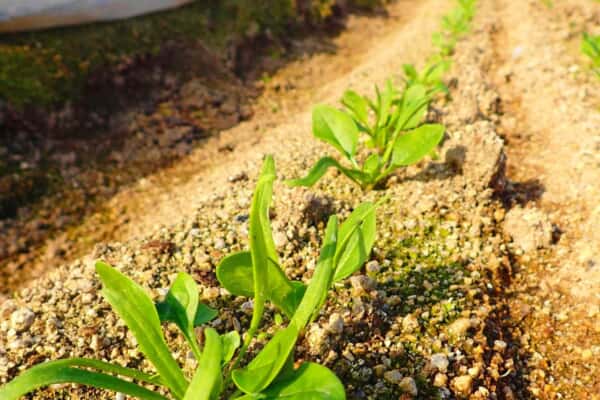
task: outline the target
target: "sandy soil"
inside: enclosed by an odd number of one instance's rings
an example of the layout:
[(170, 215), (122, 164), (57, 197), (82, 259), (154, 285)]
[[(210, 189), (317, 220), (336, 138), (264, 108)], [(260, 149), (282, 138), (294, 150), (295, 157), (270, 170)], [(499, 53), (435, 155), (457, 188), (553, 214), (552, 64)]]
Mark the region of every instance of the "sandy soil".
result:
[(524, 207), (542, 209), (554, 225), (557, 241), (549, 253), (536, 260), (520, 257), (516, 267), (523, 275), (521, 285), (517, 285), (514, 308), (519, 309), (525, 303), (544, 310), (545, 315), (536, 312), (522, 333), (530, 332), (533, 339), (532, 354), (534, 359), (540, 354), (551, 376), (534, 369), (531, 375), (535, 395), (552, 397), (553, 391), (536, 386), (536, 381), (545, 382), (570, 398), (597, 398), (600, 394), (598, 378), (600, 347), (600, 230), (600, 114), (597, 109), (600, 83), (582, 67), (582, 57), (577, 51), (582, 30), (590, 31), (600, 24), (600, 6), (586, 1), (557, 2), (551, 9), (538, 2), (520, 3), (498, 0), (490, 3), (489, 12), (493, 14), (496, 31), (493, 35), (496, 57), (492, 75), (501, 95), (503, 107), (502, 127), (507, 139), (508, 178), (528, 188), (531, 202)]
[[(395, 53), (386, 54), (389, 42), (400, 48), (405, 29), (418, 30), (417, 26), (405, 27), (408, 22), (427, 18), (426, 27), (432, 29), (440, 22), (434, 17), (439, 14), (411, 4), (407, 1), (400, 1), (389, 10), (388, 16), (351, 16), (344, 31), (333, 39), (316, 36), (292, 44), (291, 58), (297, 60), (288, 63), (264, 83), (263, 93), (254, 103), (247, 112), (253, 118), (230, 129), (217, 131), (214, 136), (202, 141), (193, 150), (173, 164), (115, 189), (120, 181), (128, 181), (129, 171), (114, 170), (115, 177), (105, 177), (102, 171), (79, 171), (85, 178), (75, 179), (73, 193), (58, 194), (57, 199), (41, 206), (49, 209), (64, 208), (64, 213), (43, 211), (32, 221), (25, 221), (10, 229), (6, 223), (6, 237), (0, 237), (0, 244), (19, 249), (7, 264), (0, 259), (0, 287), (0, 296), (11, 288), (19, 287), (47, 271), (80, 257), (91, 251), (96, 243), (133, 238), (184, 218), (202, 199), (222, 183), (222, 178), (235, 175), (240, 168), (242, 158), (261, 153), (254, 147), (275, 128), (285, 129), (285, 122), (295, 126), (299, 120), (305, 123), (309, 117), (310, 105), (320, 101), (336, 100), (343, 87), (354, 81), (367, 92), (377, 80), (366, 76), (378, 68), (378, 63), (387, 64)], [(132, 141), (124, 144), (119, 158), (134, 158), (128, 169), (144, 171), (137, 164), (152, 163), (149, 153), (158, 150), (144, 142), (169, 141), (172, 132), (176, 137), (180, 129), (171, 127), (163, 122), (161, 106), (155, 115), (132, 117)], [(45, 236), (44, 230), (29, 229), (29, 225), (57, 225), (53, 220), (75, 221), (62, 228), (59, 222), (57, 234)], [(242, 91), (238, 83), (217, 82), (221, 91)], [(416, 61), (421, 50), (418, 46), (401, 50), (412, 54), (403, 58), (407, 61)], [(101, 205), (86, 200), (106, 191), (112, 196), (97, 196), (106, 201)], [(401, 60), (384, 69), (398, 76), (400, 72)], [(425, 44), (429, 39), (428, 33), (412, 32)], [(82, 207), (95, 210), (90, 216), (78, 212)], [(149, 136), (142, 144), (136, 139), (140, 136)], [(166, 113), (174, 104), (165, 101)], [(237, 93), (226, 93), (231, 97), (244, 97)], [(309, 129), (302, 129), (302, 135), (309, 135)], [(40, 235), (43, 239), (40, 244), (35, 241)], [(198, 86), (204, 90), (202, 79)], [(178, 118), (186, 118), (179, 114), (174, 114)], [(156, 115), (158, 122), (152, 121)]]
[[(380, 220), (382, 233), (372, 257), (382, 274), (366, 273), (338, 292), (339, 303), (328, 303), (325, 315), (339, 312), (348, 328), (341, 337), (325, 335), (324, 343), (313, 340), (328, 330), (326, 317), (312, 325), (301, 345), (300, 355), (325, 362), (348, 382), (350, 398), (411, 398), (410, 391), (384, 373), (395, 372), (418, 383), (418, 398), (525, 399), (600, 399), (597, 376), (600, 371), (600, 198), (600, 82), (587, 72), (577, 49), (580, 32), (599, 26), (600, 5), (591, 1), (569, 0), (548, 8), (542, 1), (481, 0), (473, 32), (458, 44), (449, 78), (453, 101), (435, 103), (429, 117), (445, 122), (449, 133), (439, 162), (422, 163), (399, 174), (387, 185), (392, 198)], [(186, 269), (203, 285), (203, 297), (225, 308), (224, 329), (245, 321), (240, 302), (216, 291), (212, 269), (221, 255), (244, 246), (244, 215), (261, 157), (269, 152), (277, 156), (281, 179), (296, 176), (327, 149), (310, 137), (310, 105), (320, 102), (335, 103), (347, 86), (366, 93), (389, 76), (398, 77), (403, 63), (421, 62), (431, 52), (430, 37), (451, 2), (405, 0), (392, 5), (389, 19), (351, 18), (348, 29), (335, 40), (335, 52), (314, 54), (289, 65), (270, 78), (264, 95), (254, 105), (254, 117), (211, 139), (177, 164), (124, 189), (110, 201), (111, 216), (110, 238), (123, 242), (97, 246), (92, 255), (56, 269), (18, 293), (0, 309), (0, 341), (8, 350), (0, 353), (0, 378), (5, 379), (29, 364), (70, 354), (106, 357), (115, 353), (121, 362), (137, 364), (141, 359), (96, 294), (97, 286), (90, 260), (99, 257), (108, 259), (156, 293), (167, 284), (175, 270)], [(274, 227), (289, 274), (305, 278), (309, 268), (296, 262), (314, 256), (313, 241), (323, 227), (315, 210), (346, 213), (361, 196), (349, 185), (331, 174), (311, 191), (296, 191), (276, 184)], [(98, 334), (88, 329), (82, 333), (80, 315), (85, 307), (107, 313), (109, 321)], [(11, 331), (10, 318), (26, 309), (36, 316), (29, 328)], [(447, 372), (431, 367), (435, 351), (451, 360)], [(67, 339), (78, 334), (89, 337), (94, 347)], [(440, 305), (456, 307), (447, 319), (438, 316)], [(412, 294), (405, 303), (397, 304), (390, 299), (406, 291)], [(86, 315), (84, 325), (101, 329), (93, 316)], [(72, 393), (91, 398), (100, 394), (73, 389)], [(46, 334), (50, 339), (43, 347), (36, 338)], [(105, 346), (97, 346), (98, 335), (108, 338)], [(101, 220), (94, 216), (82, 226), (91, 226)], [(450, 339), (460, 329), (461, 340)]]

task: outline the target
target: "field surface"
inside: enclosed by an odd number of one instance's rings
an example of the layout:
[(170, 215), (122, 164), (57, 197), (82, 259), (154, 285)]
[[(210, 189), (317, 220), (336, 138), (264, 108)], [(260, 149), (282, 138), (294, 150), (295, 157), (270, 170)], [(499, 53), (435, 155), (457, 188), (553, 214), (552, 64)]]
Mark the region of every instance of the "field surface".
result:
[[(446, 136), (435, 158), (428, 158), (393, 175), (381, 189), (365, 192), (341, 175), (331, 171), (312, 188), (290, 188), (283, 180), (299, 176), (331, 149), (311, 135), (311, 110), (316, 103), (336, 105), (346, 88), (370, 94), (389, 77), (401, 83), (403, 63), (420, 65), (435, 52), (430, 39), (455, 2), (450, 0), (395, 1), (379, 14), (351, 15), (337, 34), (322, 38), (309, 35), (296, 39), (276, 69), (256, 79), (259, 91), (225, 72), (208, 81), (199, 75), (153, 110), (128, 116), (125, 140), (108, 157), (115, 165), (109, 170), (77, 168), (79, 184), (40, 200), (30, 210), (0, 221), (0, 313), (0, 385), (29, 367), (50, 358), (91, 357), (151, 371), (131, 336), (101, 296), (93, 261), (106, 260), (159, 298), (181, 270), (190, 274), (201, 288), (201, 299), (220, 311), (212, 327), (222, 332), (250, 325), (247, 298), (235, 297), (220, 288), (214, 270), (222, 256), (247, 248), (250, 201), (264, 156), (274, 154), (277, 170), (271, 216), (276, 247), (286, 275), (308, 282), (312, 275), (328, 215), (347, 216), (361, 201), (382, 201), (377, 213), (378, 235), (367, 266), (334, 288), (321, 312), (299, 340), (295, 357), (324, 364), (340, 376), (349, 399), (600, 399), (600, 105), (600, 83), (579, 51), (582, 32), (600, 33), (600, 3), (589, 0), (537, 1), (479, 0), (470, 32), (457, 42), (446, 77), (450, 96), (433, 101), (426, 119), (446, 125)], [(31, 394), (32, 399), (115, 399), (114, 393), (72, 385), (56, 385)], [(165, 334), (177, 360), (190, 375), (197, 363), (171, 325)], [(203, 117), (190, 117), (189, 102), (221, 94), (217, 110), (203, 109)], [(144, 168), (152, 153), (161, 150), (175, 156), (159, 168)], [(211, 127), (199, 140), (194, 126), (178, 126), (186, 118)], [(255, 352), (273, 332), (267, 329), (250, 349)], [(275, 308), (267, 308), (265, 321), (277, 321)], [(94, 198), (93, 212), (80, 212), (89, 205)]]

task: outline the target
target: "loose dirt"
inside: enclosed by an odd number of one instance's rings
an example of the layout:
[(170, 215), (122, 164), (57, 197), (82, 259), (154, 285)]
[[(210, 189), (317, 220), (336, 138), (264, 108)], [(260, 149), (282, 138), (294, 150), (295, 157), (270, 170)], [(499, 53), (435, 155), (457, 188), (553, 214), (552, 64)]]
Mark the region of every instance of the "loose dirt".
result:
[[(406, 0), (392, 5), (389, 18), (352, 17), (347, 30), (332, 43), (331, 52), (317, 52), (288, 65), (265, 81), (265, 93), (253, 104), (254, 117), (213, 137), (181, 161), (122, 190), (106, 205), (112, 212), (106, 226), (100, 216), (90, 218), (80, 228), (85, 235), (97, 224), (114, 243), (97, 245), (93, 253), (50, 271), (0, 305), (0, 383), (43, 359), (78, 356), (107, 358), (126, 365), (148, 368), (121, 324), (99, 295), (92, 260), (99, 258), (109, 261), (159, 297), (179, 270), (188, 271), (202, 287), (202, 299), (221, 312), (216, 328), (223, 331), (249, 324), (243, 300), (219, 291), (213, 270), (222, 256), (246, 247), (249, 201), (261, 159), (268, 152), (276, 156), (279, 181), (275, 184), (273, 227), (282, 265), (289, 276), (307, 281), (311, 274), (327, 214), (345, 215), (362, 200), (389, 197), (378, 216), (379, 237), (367, 268), (338, 288), (299, 344), (297, 357), (324, 362), (343, 379), (350, 399), (445, 398), (500, 399), (599, 399), (600, 343), (600, 237), (596, 228), (600, 219), (600, 83), (587, 72), (576, 48), (581, 31), (598, 29), (600, 5), (586, 0), (570, 0), (549, 8), (541, 1), (480, 0), (473, 31), (457, 45), (449, 78), (452, 101), (437, 100), (428, 119), (441, 121), (449, 128), (438, 161), (428, 160), (399, 173), (388, 182), (386, 190), (365, 194), (332, 172), (310, 190), (290, 189), (280, 181), (300, 174), (329, 149), (310, 137), (310, 105), (320, 102), (335, 104), (346, 87), (367, 93), (389, 76), (399, 79), (402, 63), (421, 63), (431, 52), (430, 37), (452, 2)], [(109, 393), (65, 386), (38, 392), (34, 398), (74, 396), (81, 398), (113, 398)], [(188, 372), (196, 365), (170, 326), (168, 333), (175, 355)]]
[(502, 99), (503, 113), (499, 126), (507, 141), (508, 177), (522, 192), (517, 202), (526, 203), (525, 208), (538, 208), (544, 211), (554, 226), (556, 244), (541, 257), (517, 256), (515, 266), (520, 278), (515, 286), (513, 309), (518, 310), (530, 305), (532, 314), (519, 329), (520, 334), (531, 336), (530, 360), (532, 393), (541, 398), (553, 398), (560, 392), (567, 398), (599, 398), (600, 384), (598, 380), (600, 346), (600, 187), (600, 113), (598, 109), (600, 83), (582, 67), (582, 56), (577, 52), (582, 32), (595, 30), (600, 24), (600, 7), (592, 2), (580, 1), (558, 2), (551, 9), (539, 1), (519, 2), (497, 0), (482, 6), (482, 12), (488, 12), (496, 30), (492, 33), (495, 55), (491, 72)]
[[(301, 39), (293, 39), (284, 61), (277, 58), (262, 60), (268, 71), (271, 64), (282, 66), (275, 74), (264, 76), (256, 85), (243, 83), (230, 72), (223, 69), (220, 61), (207, 52), (201, 54), (201, 75), (187, 83), (178, 91), (167, 84), (155, 109), (124, 116), (118, 131), (109, 134), (106, 141), (73, 140), (57, 154), (63, 181), (67, 182), (59, 192), (43, 198), (38, 204), (20, 209), (18, 217), (0, 221), (0, 296), (54, 268), (84, 255), (100, 242), (129, 239), (180, 219), (197, 205), (199, 195), (210, 192), (218, 181), (211, 174), (215, 167), (227, 165), (226, 169), (231, 169), (237, 159), (260, 141), (266, 131), (284, 122), (297, 120), (311, 103), (325, 99), (324, 89), (364, 63), (368, 56), (381, 46), (381, 38), (393, 39), (392, 33), (411, 20), (419, 8), (401, 0), (387, 15), (351, 15), (344, 31), (338, 36), (319, 34)], [(98, 157), (100, 165), (85, 165), (80, 157)], [(206, 72), (211, 64), (216, 70)], [(33, 144), (42, 147), (46, 144)]]

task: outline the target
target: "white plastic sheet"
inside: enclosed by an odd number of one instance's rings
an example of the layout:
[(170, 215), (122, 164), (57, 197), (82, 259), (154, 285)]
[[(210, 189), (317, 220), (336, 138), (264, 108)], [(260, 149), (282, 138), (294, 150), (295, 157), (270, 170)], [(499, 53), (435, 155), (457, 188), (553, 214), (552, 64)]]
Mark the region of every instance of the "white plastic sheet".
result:
[(32, 30), (58, 26), (81, 24), (96, 21), (102, 21), (126, 18), (175, 7), (191, 2), (193, 0), (0, 0), (0, 32), (11, 32)]

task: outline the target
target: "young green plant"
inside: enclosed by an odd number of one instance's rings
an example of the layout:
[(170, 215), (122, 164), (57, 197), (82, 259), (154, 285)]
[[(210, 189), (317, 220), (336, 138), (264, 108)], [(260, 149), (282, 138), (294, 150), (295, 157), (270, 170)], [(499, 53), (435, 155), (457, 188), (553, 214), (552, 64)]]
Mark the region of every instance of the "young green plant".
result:
[[(313, 136), (333, 146), (350, 165), (344, 165), (331, 156), (321, 157), (304, 178), (288, 180), (290, 186), (313, 186), (332, 166), (367, 191), (398, 169), (418, 162), (426, 155), (432, 153), (443, 137), (444, 127), (438, 124), (423, 124), (433, 92), (421, 84), (415, 84), (400, 91), (388, 79), (383, 90), (376, 87), (376, 99), (372, 100), (351, 90), (345, 92), (341, 101), (346, 110), (342, 111), (327, 105), (318, 105), (313, 109), (312, 120)], [(364, 151), (358, 147), (363, 144), (367, 145)], [(359, 152), (363, 157), (360, 166)], [(361, 141), (361, 132), (366, 140)], [(373, 112), (374, 118), (369, 114)]]
[(409, 87), (417, 85), (421, 85), (427, 88), (430, 93), (442, 92), (448, 94), (449, 92), (448, 88), (444, 83), (442, 79), (445, 73), (450, 69), (451, 63), (450, 59), (442, 59), (430, 62), (420, 71), (417, 70), (413, 64), (404, 64), (403, 67), (405, 78), (406, 86)]
[[(76, 383), (114, 391), (145, 400), (217, 400), (231, 391), (231, 382), (238, 390), (231, 398), (272, 400), (283, 399), (345, 400), (345, 391), (339, 379), (328, 368), (307, 361), (294, 369), (293, 352), (298, 337), (307, 324), (317, 315), (333, 282), (343, 279), (361, 266), (368, 257), (375, 238), (375, 207), (369, 203), (359, 206), (340, 227), (335, 216), (329, 218), (319, 260), (309, 285), (289, 281), (279, 267), (271, 233), (268, 214), (275, 171), (272, 158), (267, 156), (253, 198), (250, 221), (250, 251), (231, 255), (220, 263), (217, 271), (219, 278), (232, 293), (254, 297), (254, 310), (251, 325), (243, 345), (239, 352), (240, 335), (235, 331), (220, 335), (211, 327), (204, 327), (204, 346), (199, 346), (194, 329), (216, 318), (217, 311), (199, 302), (198, 286), (188, 274), (179, 273), (164, 300), (154, 304), (144, 289), (104, 262), (97, 262), (96, 270), (103, 285), (103, 295), (133, 334), (141, 351), (156, 369), (155, 375), (101, 361), (80, 358), (46, 362), (29, 369), (0, 389), (0, 399), (15, 400), (35, 389), (58, 383)], [(267, 299), (279, 307), (290, 319), (288, 326), (278, 331), (259, 353), (243, 368), (238, 367), (250, 342), (258, 329)], [(161, 323), (172, 322), (179, 328), (198, 362), (198, 367), (190, 382), (172, 355), (162, 334)], [(151, 390), (148, 385), (159, 387), (160, 391)]]
[(26, 393), (41, 387), (58, 383), (76, 383), (111, 390), (142, 399), (167, 399), (163, 395), (147, 388), (141, 384), (149, 384), (167, 389), (173, 399), (209, 399), (209, 396), (199, 396), (189, 390), (191, 386), (173, 357), (165, 341), (161, 327), (161, 322), (173, 322), (178, 326), (200, 364), (196, 374), (210, 375), (211, 392), (220, 390), (220, 375), (216, 373), (213, 364), (227, 362), (240, 341), (236, 331), (221, 336), (211, 328), (204, 328), (205, 340), (204, 353), (200, 348), (193, 329), (211, 320), (217, 315), (216, 311), (199, 302), (198, 290), (196, 284), (190, 276), (184, 273), (178, 275), (163, 302), (154, 304), (143, 288), (112, 267), (102, 262), (98, 262), (95, 267), (103, 286), (102, 293), (118, 315), (123, 319), (131, 332), (135, 337), (140, 350), (152, 364), (158, 374), (150, 375), (136, 370), (97, 360), (76, 358), (42, 363), (28, 370), (0, 389), (0, 398), (7, 400), (16, 400)]
[(600, 79), (600, 35), (594, 36), (584, 32), (581, 46), (581, 50), (583, 54), (589, 57), (592, 63), (592, 69)]
[(432, 36), (432, 45), (437, 48), (440, 57), (448, 57), (453, 53), (458, 39), (468, 33), (470, 29), (471, 22), (474, 16), (476, 8), (476, 0), (458, 0), (458, 7), (454, 8), (451, 12), (443, 17), (442, 22), (442, 32), (435, 32)]

